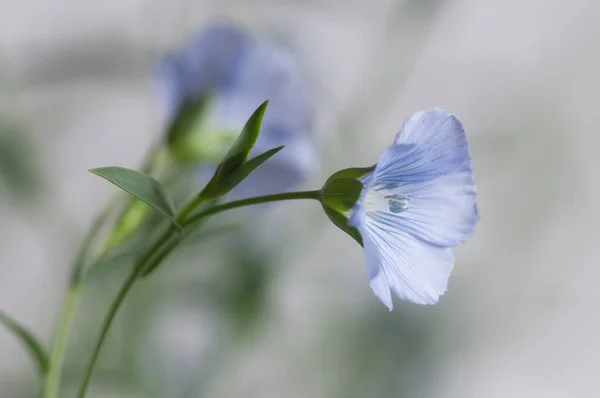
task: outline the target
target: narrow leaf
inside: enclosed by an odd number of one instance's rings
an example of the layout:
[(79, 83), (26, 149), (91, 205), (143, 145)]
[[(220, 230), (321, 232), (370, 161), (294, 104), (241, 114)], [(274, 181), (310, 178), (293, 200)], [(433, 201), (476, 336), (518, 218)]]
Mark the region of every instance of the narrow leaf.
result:
[(169, 218), (176, 224), (175, 208), (171, 199), (168, 193), (161, 183), (147, 175), (130, 169), (113, 166), (111, 167), (96, 168), (89, 171), (105, 179), (151, 206), (159, 212)]
[(328, 217), (336, 226), (349, 235), (354, 239), (363, 247), (362, 237), (357, 229), (348, 225), (348, 218), (342, 214), (333, 209), (323, 205), (323, 209)]
[(223, 185), (227, 188), (227, 193), (236, 186), (238, 185), (260, 166), (269, 159), (284, 148), (284, 146), (280, 146), (269, 150), (253, 158), (242, 165), (228, 178), (225, 180)]
[(284, 148), (284, 146), (279, 146), (263, 153), (246, 162), (239, 167), (231, 174), (222, 178), (221, 180), (217, 174), (215, 179), (211, 180), (207, 188), (203, 194), (206, 198), (212, 198), (224, 195), (229, 192), (238, 185), (260, 166), (274, 155)]
[(250, 117), (243, 128), (242, 131), (224, 158), (217, 170), (217, 174), (220, 176), (225, 176), (231, 173), (245, 162), (254, 146), (259, 135), (262, 122), (268, 104), (268, 100), (259, 106), (256, 110)]
[(35, 359), (40, 372), (42, 375), (46, 374), (48, 366), (48, 356), (44, 348), (34, 336), (28, 330), (6, 314), (0, 312), (0, 323), (3, 324), (18, 337), (29, 352), (31, 356)]

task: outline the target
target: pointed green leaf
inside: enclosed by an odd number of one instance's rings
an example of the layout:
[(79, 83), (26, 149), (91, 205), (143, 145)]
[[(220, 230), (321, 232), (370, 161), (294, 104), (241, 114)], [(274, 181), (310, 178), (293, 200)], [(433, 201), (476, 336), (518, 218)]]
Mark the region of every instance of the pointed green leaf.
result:
[(246, 162), (239, 167), (231, 174), (222, 178), (222, 179), (216, 174), (203, 193), (204, 198), (212, 198), (224, 195), (230, 191), (238, 185), (260, 166), (278, 152), (284, 148), (284, 146), (279, 146), (263, 153)]
[(363, 247), (362, 237), (359, 231), (355, 228), (348, 225), (348, 218), (342, 214), (335, 210), (324, 205), (323, 204), (323, 209), (328, 217), (336, 226), (349, 235), (355, 240)]
[(220, 176), (226, 176), (230, 174), (244, 163), (255, 144), (259, 135), (262, 122), (269, 101), (267, 100), (259, 106), (256, 110), (250, 117), (243, 128), (242, 131), (222, 161), (217, 170), (217, 174)]
[(335, 179), (344, 178), (359, 179), (365, 175), (371, 172), (375, 169), (376, 165), (371, 166), (363, 168), (349, 168), (341, 170), (331, 175), (326, 182), (327, 183)]
[(0, 312), (0, 323), (3, 324), (18, 337), (29, 352), (31, 356), (35, 359), (40, 372), (43, 376), (47, 372), (48, 364), (48, 356), (44, 348), (34, 336), (28, 330), (6, 314)]
[(176, 224), (176, 219), (174, 205), (168, 193), (161, 183), (147, 175), (130, 169), (113, 166), (111, 167), (96, 168), (89, 171), (107, 180), (127, 192), (145, 202), (162, 214), (169, 218)]
[(334, 209), (341, 212), (346, 212), (354, 206), (359, 198), (363, 187), (363, 185), (359, 180), (348, 178), (338, 178), (327, 182), (321, 190), (320, 195), (321, 201), (323, 205)]
[(241, 165), (231, 176), (225, 180), (225, 184), (228, 188), (228, 191), (232, 189), (239, 184), (245, 179), (253, 172), (265, 162), (273, 156), (284, 148), (284, 146), (278, 146), (280, 147), (273, 148), (261, 154), (256, 156), (250, 160)]

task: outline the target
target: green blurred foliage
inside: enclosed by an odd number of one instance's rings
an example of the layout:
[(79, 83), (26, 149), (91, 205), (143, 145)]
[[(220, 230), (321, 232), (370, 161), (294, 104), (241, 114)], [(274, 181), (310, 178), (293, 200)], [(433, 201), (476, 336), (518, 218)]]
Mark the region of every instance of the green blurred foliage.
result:
[(30, 202), (41, 192), (43, 185), (42, 176), (39, 169), (37, 150), (33, 144), (23, 124), (17, 122), (13, 119), (8, 117), (3, 118), (0, 114), (0, 192), (5, 191), (9, 193), (14, 199), (21, 201)]

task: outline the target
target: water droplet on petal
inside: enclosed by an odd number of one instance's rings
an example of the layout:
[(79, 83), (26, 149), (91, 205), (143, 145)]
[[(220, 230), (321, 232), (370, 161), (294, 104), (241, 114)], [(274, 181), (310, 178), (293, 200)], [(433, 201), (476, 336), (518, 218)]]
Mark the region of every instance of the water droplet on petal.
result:
[(389, 207), (390, 212), (395, 213), (400, 213), (408, 209), (409, 202), (409, 198), (407, 196), (400, 194), (392, 194), (394, 195), (389, 195), (384, 198), (388, 199)]

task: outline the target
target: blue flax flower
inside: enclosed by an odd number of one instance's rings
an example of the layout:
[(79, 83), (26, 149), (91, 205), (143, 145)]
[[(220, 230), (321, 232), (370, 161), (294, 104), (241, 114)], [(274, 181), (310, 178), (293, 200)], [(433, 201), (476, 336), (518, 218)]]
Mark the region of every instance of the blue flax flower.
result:
[(357, 228), (362, 236), (371, 287), (378, 298), (391, 310), (393, 306), (390, 289), (403, 300), (421, 304), (435, 304), (446, 289), (449, 276), (453, 267), (454, 259), (451, 248), (463, 242), (473, 234), (478, 215), (472, 163), (464, 130), (460, 122), (453, 116), (439, 109), (433, 109), (416, 113), (405, 122), (393, 145), (383, 153), (374, 171), (364, 176), (362, 180), (364, 185), (359, 200), (350, 213), (349, 225)]
[(246, 121), (258, 106), (266, 100), (270, 100), (262, 125), (261, 133), (251, 156), (284, 144), (285, 149), (259, 168), (253, 175), (236, 189), (236, 195), (244, 196), (274, 193), (289, 190), (302, 181), (314, 168), (316, 157), (309, 132), (312, 114), (307, 91), (307, 80), (292, 53), (274, 43), (254, 38), (244, 31), (228, 23), (215, 23), (202, 29), (177, 53), (169, 56), (160, 64), (159, 79), (163, 93), (164, 107), (169, 119), (173, 118), (184, 103), (207, 97), (211, 98), (204, 124), (208, 130), (233, 134), (232, 140), (240, 132)]

